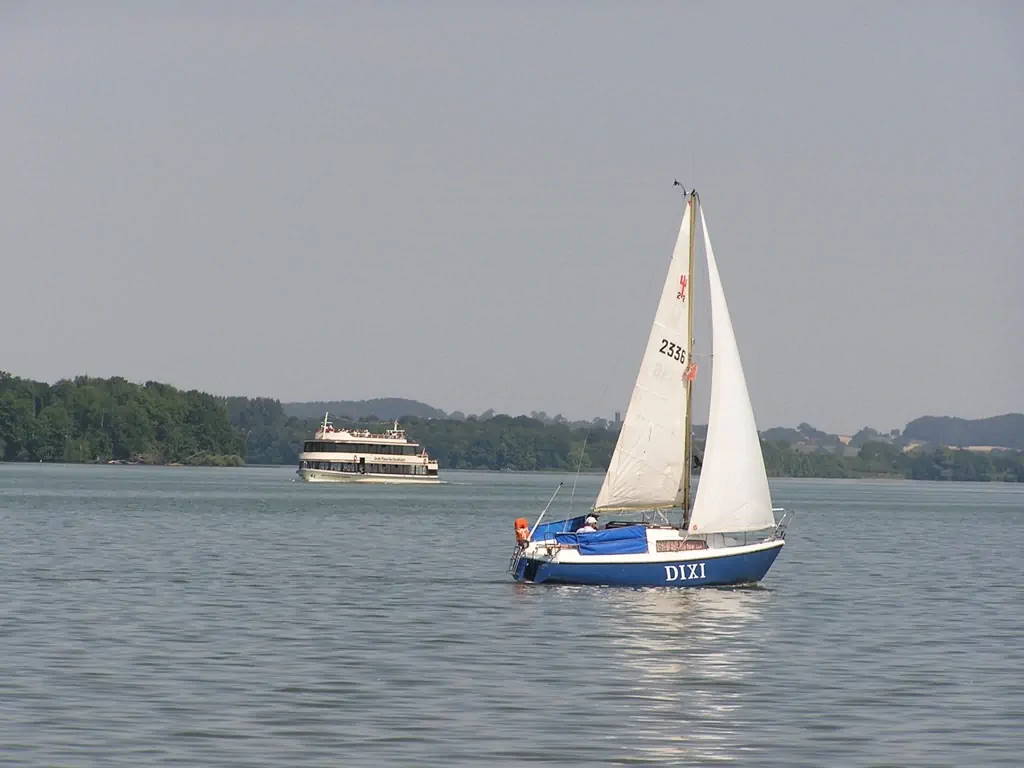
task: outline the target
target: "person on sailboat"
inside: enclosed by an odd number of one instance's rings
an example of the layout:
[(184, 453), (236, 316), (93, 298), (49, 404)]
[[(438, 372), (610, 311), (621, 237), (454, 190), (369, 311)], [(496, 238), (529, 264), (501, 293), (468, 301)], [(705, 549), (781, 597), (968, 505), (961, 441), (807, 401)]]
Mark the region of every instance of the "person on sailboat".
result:
[(576, 530), (576, 533), (585, 533), (596, 532), (598, 522), (597, 518), (591, 515), (586, 518), (583, 526)]

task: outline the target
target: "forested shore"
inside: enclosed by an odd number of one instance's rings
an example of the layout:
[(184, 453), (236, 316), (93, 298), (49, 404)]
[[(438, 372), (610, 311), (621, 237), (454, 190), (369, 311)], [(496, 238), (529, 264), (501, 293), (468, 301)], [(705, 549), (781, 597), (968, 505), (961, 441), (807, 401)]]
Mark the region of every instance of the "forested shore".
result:
[(230, 423), (223, 399), (197, 391), (181, 391), (170, 385), (154, 382), (136, 384), (119, 377), (105, 379), (82, 376), (50, 385), (0, 372), (0, 456), (6, 461), (74, 462), (79, 463), (128, 462), (156, 464), (237, 465), (244, 464), (245, 436)]
[[(320, 419), (289, 416), (280, 402), (269, 398), (221, 397), (151, 381), (140, 385), (118, 377), (105, 379), (82, 376), (50, 385), (0, 372), (0, 459), (6, 461), (173, 464), (235, 466), (245, 464), (296, 464), (303, 440), (310, 438)], [(607, 467), (618, 436), (618, 425), (599, 419), (588, 422), (486, 413), (478, 417), (459, 414), (441, 418), (406, 417), (401, 420), (410, 438), (425, 446), (444, 469), (602, 471)], [(835, 437), (802, 425), (796, 430), (771, 429), (763, 435), (787, 438), (761, 440), (767, 469), (771, 476), (846, 478), (896, 478), (1024, 482), (1024, 453), (1018, 450), (973, 451), (924, 444), (917, 445), (865, 428), (848, 444), (839, 444)], [(377, 431), (385, 426), (382, 413), (349, 420), (343, 414), (333, 418), (336, 426), (357, 426)], [(703, 443), (696, 440), (698, 466)]]

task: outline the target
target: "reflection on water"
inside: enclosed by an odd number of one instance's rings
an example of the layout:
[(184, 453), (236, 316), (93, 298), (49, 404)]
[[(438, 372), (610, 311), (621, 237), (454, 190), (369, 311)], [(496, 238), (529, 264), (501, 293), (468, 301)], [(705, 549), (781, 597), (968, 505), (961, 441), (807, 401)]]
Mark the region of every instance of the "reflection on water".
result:
[(605, 597), (614, 609), (609, 615), (611, 655), (628, 671), (630, 696), (645, 704), (630, 717), (633, 727), (644, 732), (645, 738), (636, 744), (636, 757), (661, 760), (675, 759), (700, 763), (729, 758), (734, 754), (743, 722), (740, 711), (744, 705), (745, 680), (750, 676), (758, 646), (768, 641), (760, 616), (770, 598), (770, 591), (761, 587), (689, 589), (652, 588), (609, 592)]

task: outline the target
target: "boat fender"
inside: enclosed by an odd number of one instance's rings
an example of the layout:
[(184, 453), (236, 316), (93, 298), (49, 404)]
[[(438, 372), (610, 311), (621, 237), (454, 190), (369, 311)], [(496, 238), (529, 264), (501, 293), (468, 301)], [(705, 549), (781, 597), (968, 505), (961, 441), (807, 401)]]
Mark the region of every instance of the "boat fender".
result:
[(530, 532), (529, 521), (525, 518), (517, 518), (514, 523), (517, 546), (525, 546), (529, 542)]

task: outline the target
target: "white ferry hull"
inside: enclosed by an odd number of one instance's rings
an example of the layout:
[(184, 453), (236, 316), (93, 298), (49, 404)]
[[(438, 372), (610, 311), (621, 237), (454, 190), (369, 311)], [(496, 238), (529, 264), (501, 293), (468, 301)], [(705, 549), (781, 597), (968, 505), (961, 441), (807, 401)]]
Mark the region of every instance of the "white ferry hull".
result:
[(440, 480), (438, 476), (359, 473), (352, 473), (319, 469), (303, 469), (297, 469), (298, 478), (305, 482), (332, 483), (367, 483), (390, 484), (438, 484)]

